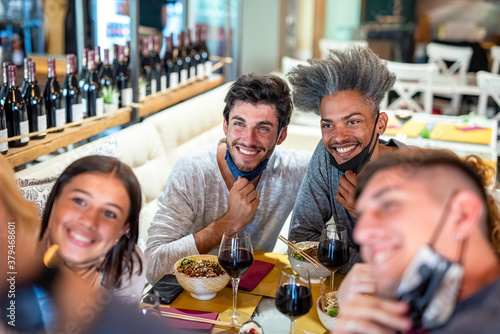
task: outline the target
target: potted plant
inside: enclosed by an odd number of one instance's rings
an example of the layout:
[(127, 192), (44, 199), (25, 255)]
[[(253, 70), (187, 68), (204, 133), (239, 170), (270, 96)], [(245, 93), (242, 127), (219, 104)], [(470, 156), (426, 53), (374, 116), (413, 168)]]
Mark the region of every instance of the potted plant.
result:
[(112, 112), (118, 109), (118, 95), (116, 91), (111, 87), (103, 87), (101, 91), (101, 93), (104, 103), (104, 113), (107, 113)]

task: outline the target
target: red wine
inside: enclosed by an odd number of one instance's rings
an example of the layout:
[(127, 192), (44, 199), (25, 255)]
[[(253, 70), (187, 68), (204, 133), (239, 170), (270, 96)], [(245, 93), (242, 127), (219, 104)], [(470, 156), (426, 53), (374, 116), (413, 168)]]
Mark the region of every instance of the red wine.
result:
[(178, 36), (178, 45), (176, 49), (174, 49), (174, 57), (176, 56), (179, 73), (179, 79), (181, 84), (187, 84), (188, 74), (189, 76), (188, 71), (189, 67), (186, 63), (184, 48), (184, 33), (185, 32), (181, 31)]
[(195, 47), (192, 42), (190, 29), (187, 29), (186, 38), (186, 51), (190, 59), (189, 76), (190, 78), (194, 78), (196, 75), (197, 65), (197, 61), (199, 61), (201, 57), (197, 53)]
[(237, 249), (235, 250), (227, 250), (223, 251), (219, 254), (218, 261), (222, 267), (231, 277), (236, 278), (241, 277), (252, 264), (254, 259), (252, 252), (245, 249)]
[(109, 49), (104, 49), (104, 63), (98, 75), (99, 80), (102, 88), (113, 89), (114, 83), (113, 69), (112, 68), (109, 59)]
[[(20, 90), (17, 84), (17, 69), (15, 65), (8, 65), (8, 82), (9, 88), (6, 96), (4, 105), (6, 116), (8, 135), (10, 137), (29, 134), (29, 123), (24, 100), (22, 99)], [(29, 137), (24, 137), (24, 138), (9, 142), (9, 146), (18, 147), (27, 145), (30, 139)]]
[[(0, 102), (0, 141), (8, 139), (8, 134), (6, 117), (3, 105)], [(0, 153), (5, 155), (8, 151), (8, 142), (1, 142), (0, 145)]]
[(90, 51), (86, 48), (85, 47), (82, 53), (82, 67), (81, 71), (79, 75), (79, 87), (80, 91), (83, 91), (83, 87), (87, 79), (88, 69), (87, 65), (88, 63), (88, 51)]
[(284, 314), (291, 318), (295, 318), (307, 314), (311, 310), (312, 306), (312, 295), (310, 289), (306, 286), (294, 284), (286, 284), (279, 287), (277, 291), (276, 298), (276, 306), (279, 311)]
[(167, 86), (167, 82), (162, 58), (160, 60), (160, 49), (159, 40), (158, 36), (153, 36), (153, 45), (150, 51), (153, 67), (154, 75), (156, 79), (157, 88), (156, 92), (166, 90)]
[[(47, 116), (47, 122), (48, 128), (59, 127), (63, 127), (66, 123), (66, 112), (62, 100), (62, 90), (59, 83), (57, 79), (55, 67), (55, 58), (48, 58), (48, 76), (47, 81), (44, 92), (45, 108)], [(63, 131), (63, 129), (57, 131)]]
[(146, 38), (142, 40), (142, 45), (141, 68), (141, 73), (146, 85), (140, 87), (140, 93), (142, 99), (149, 95), (156, 93), (156, 80), (153, 75), (152, 65), (152, 61), (150, 56), (149, 45), (149, 39)]
[(95, 65), (97, 73), (99, 73), (100, 72), (102, 67), (103, 67), (103, 63), (101, 59), (101, 50), (100, 46), (96, 46), (94, 47), (95, 57)]
[(20, 87), (22, 97), (25, 98), (26, 92), (28, 86), (29, 80), (29, 74), (28, 63), (32, 61), (32, 59), (30, 58), (24, 58), (24, 69), (23, 67), (24, 73), (24, 79), (21, 88)]
[[(41, 91), (36, 78), (36, 63), (30, 61), (27, 63), (28, 69), (28, 81), (27, 86), (24, 97), (29, 121), (29, 129), (30, 133), (33, 132), (45, 131), (47, 128), (47, 122), (46, 113), (43, 107), (43, 100), (41, 95)], [(30, 138), (37, 139), (42, 139), (46, 137), (46, 132)]]
[(78, 84), (78, 80), (76, 76), (76, 67), (75, 60), (76, 56), (73, 54), (67, 54), (67, 74), (64, 81), (62, 93), (63, 93), (63, 104), (65, 108), (66, 112), (67, 123), (78, 122), (83, 120), (83, 115), (84, 113), (83, 106), (80, 102), (80, 90)]
[(343, 241), (330, 239), (319, 243), (317, 256), (320, 263), (331, 271), (335, 271), (344, 266), (349, 260), (349, 248), (345, 245)]

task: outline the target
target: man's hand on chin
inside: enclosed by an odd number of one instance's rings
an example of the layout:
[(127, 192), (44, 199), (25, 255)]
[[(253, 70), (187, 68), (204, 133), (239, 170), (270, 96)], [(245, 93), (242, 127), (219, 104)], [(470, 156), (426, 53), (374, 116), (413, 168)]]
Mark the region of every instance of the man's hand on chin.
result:
[(340, 178), (339, 183), (338, 192), (336, 196), (336, 200), (348, 210), (352, 217), (357, 218), (357, 214), (355, 208), (355, 200), (354, 198), (356, 190), (357, 184), (357, 175), (353, 171), (349, 170)]

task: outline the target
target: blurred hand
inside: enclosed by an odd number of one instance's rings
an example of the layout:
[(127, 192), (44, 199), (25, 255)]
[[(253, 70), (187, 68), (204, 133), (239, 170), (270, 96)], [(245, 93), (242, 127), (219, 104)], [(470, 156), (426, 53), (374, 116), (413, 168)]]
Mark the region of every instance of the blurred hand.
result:
[(396, 301), (384, 300), (377, 297), (358, 294), (349, 303), (340, 308), (340, 313), (336, 323), (335, 330), (335, 334), (348, 333), (393, 333), (404, 332), (410, 330), (412, 326), (412, 322), (407, 315), (408, 309), (408, 304)]
[(340, 307), (351, 302), (357, 294), (362, 294), (375, 295), (376, 291), (376, 283), (372, 272), (371, 265), (363, 263), (356, 263), (352, 268), (344, 279), (343, 279), (338, 291), (338, 300)]
[(258, 193), (257, 192), (254, 185), (249, 182), (246, 178), (239, 177), (237, 181), (234, 184), (229, 193), (228, 200), (228, 209), (224, 219), (232, 222), (232, 227), (238, 229), (244, 227), (249, 223), (256, 211), (261, 200), (257, 198)]
[(354, 218), (357, 218), (355, 207), (355, 202), (354, 198), (356, 190), (357, 184), (357, 175), (349, 169), (340, 179), (339, 182), (338, 192), (336, 196), (336, 199)]

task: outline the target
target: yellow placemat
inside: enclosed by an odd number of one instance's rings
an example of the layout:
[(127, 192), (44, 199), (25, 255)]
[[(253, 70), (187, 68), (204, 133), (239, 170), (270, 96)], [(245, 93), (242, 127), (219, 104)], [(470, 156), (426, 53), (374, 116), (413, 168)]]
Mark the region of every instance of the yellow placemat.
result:
[(290, 264), (286, 254), (266, 253), (260, 251), (254, 251), (254, 258), (257, 260), (263, 261), (276, 264), (273, 268), (264, 278), (257, 286), (255, 289), (248, 293), (254, 294), (262, 296), (266, 296), (274, 298), (276, 295), (277, 286), (281, 272), (282, 268)]
[(386, 130), (384, 134), (389, 135), (396, 135), (399, 133), (403, 133), (407, 135), (407, 137), (418, 137), (423, 128), (425, 127), (426, 123), (421, 121), (416, 121), (410, 120), (405, 124), (401, 126), (399, 122), (396, 118), (390, 116)]
[(434, 128), (430, 136), (430, 138), (437, 140), (453, 141), (460, 142), (482, 144), (489, 144), (491, 140), (491, 128), (484, 128), (468, 131), (459, 130), (465, 128), (470, 128), (470, 125), (460, 126), (451, 124), (437, 123)]

